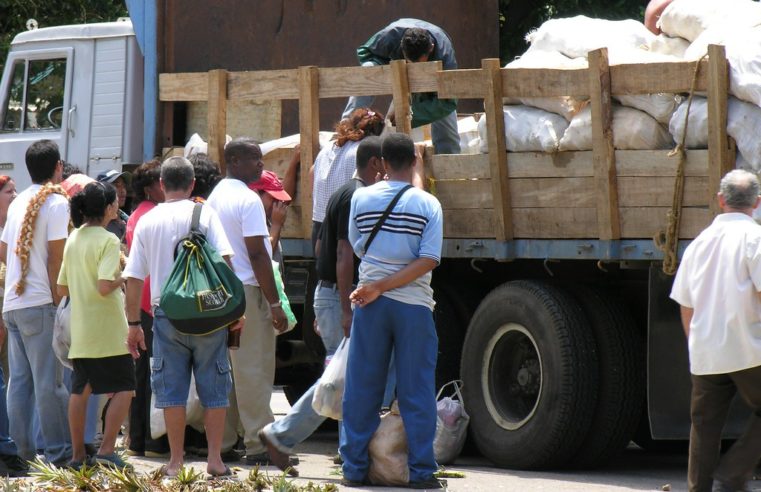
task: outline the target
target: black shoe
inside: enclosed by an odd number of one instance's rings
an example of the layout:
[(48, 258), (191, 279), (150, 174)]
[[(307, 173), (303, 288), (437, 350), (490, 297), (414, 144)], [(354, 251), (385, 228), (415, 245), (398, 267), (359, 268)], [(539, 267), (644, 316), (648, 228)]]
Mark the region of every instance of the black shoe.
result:
[(748, 492), (748, 489), (737, 489), (721, 481), (715, 480), (713, 487), (713, 492)]
[(347, 487), (360, 487), (367, 486), (371, 485), (369, 481), (366, 479), (359, 481), (350, 480), (345, 478), (342, 478), (340, 482), (341, 485)]
[(340, 454), (338, 453), (332, 458), (332, 462), (336, 465), (341, 465), (343, 464), (343, 460)]
[(0, 454), (0, 459), (7, 469), (7, 473), (9, 477), (21, 477), (28, 476), (29, 471), (29, 467), (26, 461), (22, 460), (18, 455), (12, 455)]
[(94, 444), (90, 443), (86, 443), (84, 446), (85, 448), (85, 452), (87, 456), (94, 456), (98, 453), (98, 449)]
[(221, 458), (223, 462), (228, 463), (237, 462), (241, 460), (242, 454), (238, 451), (234, 449), (229, 450), (221, 453)]
[[(255, 466), (264, 466), (275, 465), (270, 459), (269, 455), (265, 452), (254, 455), (245, 455), (244, 460), (246, 465)], [(300, 461), (298, 457), (294, 455), (295, 456), (290, 456), (290, 466), (294, 466), (298, 465)]]
[(446, 483), (432, 477), (432, 478), (426, 480), (411, 482), (410, 481), (407, 488), (416, 489), (428, 489), (432, 490), (437, 489), (442, 489), (446, 487)]

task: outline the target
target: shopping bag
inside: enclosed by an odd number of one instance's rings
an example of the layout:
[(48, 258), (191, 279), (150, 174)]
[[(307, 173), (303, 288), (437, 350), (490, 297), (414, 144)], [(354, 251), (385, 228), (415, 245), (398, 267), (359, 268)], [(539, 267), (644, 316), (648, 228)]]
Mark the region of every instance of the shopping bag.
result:
[[(204, 416), (205, 410), (201, 404), (197, 391), (194, 376), (191, 375), (188, 397), (186, 404), (186, 425), (191, 427), (198, 431), (203, 433), (205, 431), (204, 420)], [(166, 434), (166, 427), (163, 409), (155, 407), (156, 396), (152, 392), (151, 397), (149, 420), (151, 438), (155, 440)]]
[(70, 314), (71, 316), (71, 303), (69, 297), (63, 297), (60, 302), (57, 308), (54, 322), (52, 346), (54, 352), (61, 364), (70, 369), (73, 369), (73, 363), (68, 357), (71, 341)]
[[(437, 395), (437, 422), (434, 443), (434, 453), (437, 463), (441, 465), (449, 464), (455, 460), (462, 450), (467, 434), (467, 427), (470, 419), (465, 410), (461, 390), (464, 383), (460, 380), (455, 380), (443, 385)], [(445, 389), (452, 386), (451, 396), (441, 397)]]
[(320, 415), (337, 420), (342, 420), (342, 403), (345, 384), (345, 380), (349, 349), (349, 340), (344, 338), (339, 345), (318, 383), (313, 397), (312, 406), (315, 411)]
[(408, 444), (402, 418), (399, 412), (398, 403), (394, 400), (389, 411), (381, 416), (380, 423), (369, 444), (368, 451), (370, 464), (368, 474), (369, 481), (374, 485), (393, 486), (406, 486), (409, 481), (408, 452)]
[(297, 325), (297, 320), (293, 312), (288, 298), (285, 291), (279, 263), (273, 260), (273, 272), (280, 303), (287, 319), (287, 326), (286, 330), (279, 332), (275, 330), (276, 335), (284, 334), (292, 330)]

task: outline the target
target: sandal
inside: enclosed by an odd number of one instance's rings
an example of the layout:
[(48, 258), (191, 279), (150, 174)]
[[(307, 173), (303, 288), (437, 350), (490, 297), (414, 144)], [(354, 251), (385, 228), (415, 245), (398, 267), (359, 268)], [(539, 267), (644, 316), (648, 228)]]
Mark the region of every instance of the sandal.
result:
[(207, 476), (207, 480), (233, 480), (237, 479), (237, 476), (232, 470), (229, 466), (225, 465), (224, 471), (219, 473), (209, 472)]

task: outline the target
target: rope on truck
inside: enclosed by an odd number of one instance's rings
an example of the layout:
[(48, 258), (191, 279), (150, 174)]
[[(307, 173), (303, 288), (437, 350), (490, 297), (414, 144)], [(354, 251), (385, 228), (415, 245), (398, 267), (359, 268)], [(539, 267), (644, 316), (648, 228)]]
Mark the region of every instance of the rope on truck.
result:
[(657, 248), (663, 252), (664, 256), (662, 270), (666, 275), (675, 275), (678, 265), (678, 236), (683, 203), (686, 160), (686, 144), (688, 125), (691, 106), (697, 83), (701, 62), (708, 56), (707, 53), (696, 62), (689, 94), (684, 125), (680, 141), (673, 150), (669, 153), (669, 157), (678, 156), (678, 163), (676, 172), (671, 210), (667, 214), (667, 225), (665, 231), (661, 230), (654, 236), (653, 240)]

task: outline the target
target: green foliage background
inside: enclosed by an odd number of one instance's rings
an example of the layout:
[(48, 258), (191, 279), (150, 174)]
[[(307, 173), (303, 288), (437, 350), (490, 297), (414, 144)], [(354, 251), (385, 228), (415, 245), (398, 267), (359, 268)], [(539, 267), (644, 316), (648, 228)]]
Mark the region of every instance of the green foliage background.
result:
[(125, 0), (0, 0), (0, 72), (4, 64), (8, 49), (14, 36), (21, 32), (26, 31), (26, 23), (28, 19), (33, 18), (37, 21), (40, 28), (60, 25), (112, 21), (128, 15)]

